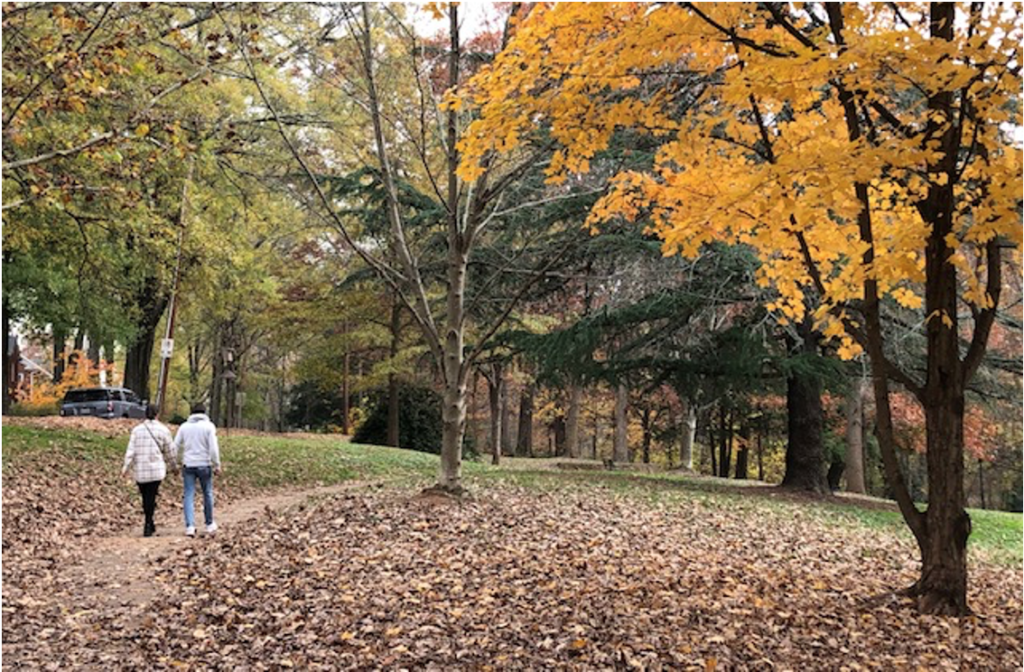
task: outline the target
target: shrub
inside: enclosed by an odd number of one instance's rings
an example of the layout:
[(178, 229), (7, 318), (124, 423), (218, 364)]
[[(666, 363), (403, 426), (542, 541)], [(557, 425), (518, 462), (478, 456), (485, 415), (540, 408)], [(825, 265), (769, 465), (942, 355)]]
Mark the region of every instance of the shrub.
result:
[(10, 416), (32, 417), (56, 415), (59, 413), (59, 404), (57, 401), (50, 400), (40, 403), (35, 403), (27, 401), (16, 403), (10, 408)]
[[(441, 450), (443, 430), (442, 415), (442, 399), (440, 395), (429, 388), (402, 385), (399, 389), (399, 447), (428, 453), (439, 454)], [(373, 395), (370, 410), (366, 418), (354, 435), (353, 441), (357, 443), (384, 445), (387, 439), (388, 396), (386, 391), (379, 391)], [(471, 435), (467, 433), (463, 446), (464, 457), (473, 458), (476, 454)]]
[(286, 423), (292, 427), (308, 428), (314, 431), (331, 431), (329, 425), (342, 425), (341, 410), (343, 402), (339, 391), (335, 390), (324, 391), (315, 382), (305, 381), (293, 386), (290, 392), (289, 408), (285, 416)]

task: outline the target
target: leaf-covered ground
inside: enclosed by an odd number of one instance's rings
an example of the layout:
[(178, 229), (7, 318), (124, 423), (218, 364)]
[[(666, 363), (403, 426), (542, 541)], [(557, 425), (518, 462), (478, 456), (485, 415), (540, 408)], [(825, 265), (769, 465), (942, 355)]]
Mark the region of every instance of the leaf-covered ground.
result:
[[(141, 530), (142, 520), (137, 487), (119, 476), (128, 433), (137, 421), (106, 421), (90, 418), (4, 418), (3, 557), (4, 599), (19, 595), (23, 587), (44, 585), (53, 575), (55, 569), (71, 563), (92, 538), (106, 536), (130, 527)], [(232, 461), (215, 485), (218, 507), (259, 492), (270, 491), (299, 482), (305, 486), (339, 482), (356, 475), (352, 469), (337, 460), (311, 459), (308, 454), (325, 452), (313, 442), (292, 441), (287, 451), (274, 449), (279, 440), (262, 437), (229, 437), (226, 443)], [(182, 529), (182, 481), (173, 474), (162, 483), (156, 522), (160, 528)], [(248, 444), (236, 447), (240, 440)]]
[[(150, 562), (157, 598), (147, 604), (116, 604), (63, 579), (69, 567), (58, 561), (25, 573), (26, 554), (10, 553), (21, 538), (8, 539), (8, 487), (4, 488), (4, 665), (48, 669), (122, 667), (253, 669), (407, 668), (412, 669), (711, 669), (1019, 669), (1022, 625), (1020, 567), (973, 561), (970, 598), (977, 615), (962, 619), (923, 618), (890, 590), (910, 583), (916, 575), (913, 547), (902, 534), (834, 519), (814, 507), (680, 490), (671, 497), (642, 497), (599, 480), (505, 477), (499, 472), (470, 469), (474, 498), (462, 504), (422, 498), (408, 485), (346, 492), (226, 527), (218, 536), (181, 545), (179, 551)], [(60, 537), (59, 544), (80, 547), (65, 560), (72, 563), (91, 533), (82, 538)], [(20, 468), (10, 466), (5, 444), (5, 487)], [(370, 459), (356, 448), (345, 460)]]

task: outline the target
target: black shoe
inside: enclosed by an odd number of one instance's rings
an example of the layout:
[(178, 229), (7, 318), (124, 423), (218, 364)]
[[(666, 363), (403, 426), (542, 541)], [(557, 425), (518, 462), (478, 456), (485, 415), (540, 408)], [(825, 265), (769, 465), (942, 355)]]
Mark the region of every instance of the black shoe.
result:
[(155, 525), (148, 525), (144, 527), (144, 531), (143, 536), (146, 537), (150, 537), (154, 535), (156, 530)]

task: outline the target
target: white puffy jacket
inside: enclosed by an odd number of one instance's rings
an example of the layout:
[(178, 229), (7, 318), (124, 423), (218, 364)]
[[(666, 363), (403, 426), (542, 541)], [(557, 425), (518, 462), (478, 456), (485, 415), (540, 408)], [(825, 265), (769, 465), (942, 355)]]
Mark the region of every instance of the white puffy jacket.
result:
[(186, 423), (181, 424), (174, 440), (174, 447), (176, 452), (184, 447), (182, 462), (185, 467), (205, 467), (212, 466), (219, 469), (220, 463), (219, 448), (215, 426), (206, 414), (191, 414)]

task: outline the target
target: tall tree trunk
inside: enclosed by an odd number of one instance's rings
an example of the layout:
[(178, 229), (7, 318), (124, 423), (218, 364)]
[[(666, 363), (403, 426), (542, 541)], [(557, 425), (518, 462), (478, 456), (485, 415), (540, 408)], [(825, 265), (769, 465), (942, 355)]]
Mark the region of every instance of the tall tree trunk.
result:
[(837, 454), (834, 454), (828, 469), (826, 478), (830, 492), (834, 493), (839, 490), (842, 477), (846, 467), (845, 461)]
[(278, 405), (277, 412), (277, 432), (283, 432), (285, 427), (286, 385), (286, 367), (285, 358), (282, 356), (279, 370), (280, 374), (277, 379), (277, 401)]
[[(350, 387), (349, 383), (351, 362), (350, 355), (349, 346), (346, 339), (345, 350), (343, 355), (342, 368), (341, 410), (342, 420), (341, 426), (343, 435), (351, 435), (350, 420), (351, 416), (350, 401)], [(346, 321), (343, 327), (346, 338), (348, 333), (348, 326)]]
[(199, 382), (202, 368), (202, 344), (200, 339), (196, 339), (190, 341), (187, 345), (187, 350), (189, 369), (189, 383), (188, 402), (192, 404), (200, 400)]
[(846, 403), (846, 429), (845, 433), (846, 445), (846, 488), (848, 492), (866, 494), (864, 463), (863, 438), (863, 405), (866, 381), (859, 379), (852, 384)]
[(763, 425), (763, 419), (759, 424), (757, 432), (757, 450), (758, 472), (758, 480), (764, 482), (763, 448), (763, 440), (764, 436)]
[(708, 411), (707, 434), (707, 439), (708, 451), (710, 456), (711, 472), (712, 476), (718, 476), (718, 469), (716, 455), (717, 448), (715, 434), (713, 427), (714, 421), (713, 411)]
[(615, 463), (629, 463), (628, 440), (628, 389), (625, 383), (619, 383), (616, 389), (614, 411), (614, 426), (613, 459)]
[(115, 370), (115, 343), (112, 339), (104, 342), (101, 348), (102, 353), (101, 356), (102, 361), (101, 363), (100, 384), (113, 385), (113, 378)]
[(64, 329), (54, 326), (53, 329), (53, 381), (56, 385), (61, 382), (65, 371), (66, 361), (66, 342), (67, 334)]
[[(948, 236), (953, 235), (955, 210), (954, 187), (957, 159), (958, 131), (954, 119), (952, 91), (947, 90), (932, 95), (927, 102), (940, 131), (941, 159), (928, 167), (930, 172), (945, 174), (946, 181), (931, 181), (924, 209), (932, 226), (925, 250), (925, 313), (934, 317), (926, 321), (927, 375), (922, 397), (926, 423), (928, 506), (925, 515), (922, 574), (916, 586), (919, 609), (925, 613), (958, 615), (967, 613), (967, 541), (971, 531), (971, 520), (965, 509), (964, 478), (964, 391), (973, 366), (979, 361), (986, 345), (987, 333), (978, 333), (982, 326), (977, 323), (965, 366), (960, 358), (958, 320), (957, 271), (950, 258), (956, 251), (948, 246)], [(947, 41), (953, 40), (955, 6), (934, 2), (930, 4), (930, 31), (932, 39)], [(998, 306), (999, 260), (998, 248), (990, 244), (988, 248), (989, 282), (988, 288), (994, 306)]]
[(499, 465), (502, 451), (502, 433), (503, 428), (502, 401), (505, 394), (504, 375), (502, 363), (492, 363), (492, 374), (488, 380), (490, 420), (490, 446), (492, 458), (492, 464)]
[(124, 377), (124, 386), (133, 391), (141, 398), (149, 399), (150, 367), (155, 340), (156, 330), (155, 326), (143, 333), (137, 335), (136, 339), (127, 350)]
[[(457, 132), (457, 112), (450, 108), (447, 114), (447, 169), (448, 243), (446, 312), (447, 330), (444, 342), (443, 365), (445, 376), (442, 444), (438, 487), (456, 494), (461, 494), (461, 459), (466, 420), (466, 380), (464, 342), (464, 301), (468, 255), (468, 232), (460, 230), (459, 208)], [(453, 4), (449, 6), (449, 89), (457, 89), (459, 82), (460, 50), (457, 6)], [(397, 208), (397, 192), (393, 192), (396, 202), (392, 205)]]
[(212, 376), (210, 397), (208, 407), (209, 417), (214, 424), (219, 426), (223, 424), (223, 419), (221, 411), (224, 388), (223, 371), (224, 371), (223, 350), (223, 341), (220, 334), (219, 328), (218, 333), (215, 343), (215, 347), (212, 360)]
[(501, 451), (503, 455), (515, 455), (515, 438), (513, 430), (516, 428), (513, 422), (513, 414), (512, 391), (508, 381), (506, 378), (502, 384), (503, 389), (501, 396), (501, 422), (502, 426), (501, 443)]
[[(400, 431), (399, 409), (400, 404), (398, 378), (397, 374), (392, 371), (388, 376), (388, 406), (387, 429), (387, 445), (399, 447)], [(392, 304), (390, 326), (391, 335), (390, 354), (393, 363), (396, 358), (400, 349), (401, 327), (401, 304), (397, 296), (392, 296)]]
[[(793, 368), (787, 380), (788, 441), (785, 459), (785, 474), (781, 484), (785, 487), (823, 494), (829, 493), (822, 436), (823, 412), (821, 397), (821, 382), (816, 376), (803, 370), (799, 366)], [(809, 318), (798, 327), (802, 338), (801, 350), (805, 357), (817, 356), (816, 336)]]
[[(963, 426), (964, 394), (952, 380), (943, 375), (945, 367), (937, 364), (937, 377), (946, 378), (947, 385), (929, 385), (926, 393), (929, 403), (925, 406), (928, 491), (928, 507), (925, 513), (927, 523), (921, 577), (914, 589), (919, 598), (919, 607), (925, 613), (948, 614), (962, 614), (968, 611), (966, 600), (967, 562), (967, 540), (971, 530), (971, 520), (965, 509), (965, 499), (963, 483)], [(956, 339), (947, 345), (956, 351)], [(957, 331), (949, 330), (955, 337)]]
[(577, 384), (572, 384), (569, 389), (569, 399), (566, 426), (566, 439), (568, 455), (571, 459), (580, 457), (580, 412), (582, 393), (582, 388)]
[(400, 439), (400, 392), (397, 377), (394, 373), (390, 373), (388, 377), (388, 393), (387, 426), (386, 445), (391, 446), (398, 447)]
[(987, 509), (984, 475), (984, 461), (979, 458), (978, 463), (979, 495), (980, 495), (980, 509)]
[(645, 407), (641, 414), (642, 436), (642, 461), (645, 465), (650, 463), (650, 450), (652, 438), (651, 415), (650, 409)]
[(550, 453), (561, 458), (566, 455), (566, 419), (562, 416), (557, 416), (553, 421), (551, 428), (553, 443), (553, 449)]
[(788, 442), (785, 459), (785, 475), (782, 482), (782, 486), (824, 494), (829, 492), (823, 453), (822, 434), (823, 411), (821, 402), (820, 383), (816, 377), (802, 373), (792, 372), (787, 382)]
[[(878, 282), (870, 274), (865, 277), (863, 310), (868, 353), (872, 368), (876, 408), (876, 432), (881, 450), (887, 482), (922, 552), (921, 576), (910, 592), (918, 598), (918, 609), (924, 613), (958, 615), (967, 613), (967, 540), (972, 529), (963, 491), (963, 432), (964, 390), (985, 351), (990, 329), (999, 303), (1001, 262), (998, 240), (994, 238), (986, 245), (987, 289), (992, 305), (978, 310), (974, 333), (964, 361), (960, 361), (958, 320), (957, 271), (950, 259), (955, 250), (949, 247), (948, 238), (954, 231), (954, 186), (959, 178), (957, 165), (962, 127), (955, 120), (953, 91), (941, 88), (927, 97), (928, 123), (921, 137), (933, 155), (926, 168), (931, 175), (942, 175), (945, 179), (929, 180), (927, 197), (916, 205), (925, 223), (930, 226), (925, 252), (926, 380), (922, 389), (904, 374), (900, 380), (918, 396), (925, 413), (929, 506), (923, 514), (916, 508), (905, 482), (896, 456), (888, 394), (888, 378), (902, 373), (885, 358), (880, 316)], [(869, 184), (857, 181), (853, 186), (861, 206), (857, 221), (864, 246), (863, 262), (866, 267), (874, 262), (873, 236)], [(953, 40), (956, 8), (953, 4), (934, 2), (929, 5), (930, 39), (947, 43)], [(851, 142), (862, 138), (861, 121), (854, 94), (841, 84), (837, 88)], [(839, 48), (845, 48), (843, 7), (839, 2), (825, 5), (833, 38)], [(987, 160), (985, 143), (978, 144), (979, 156)], [(980, 11), (980, 3), (972, 3), (972, 21)], [(971, 104), (969, 100), (959, 101), (961, 112)]]
[(78, 367), (80, 353), (84, 352), (85, 346), (85, 332), (82, 327), (78, 327), (76, 330), (72, 351), (69, 356), (69, 365), (72, 367)]
[(227, 377), (223, 402), (226, 427), (232, 428), (237, 426), (237, 373), (235, 369), (235, 361), (227, 363), (227, 370), (235, 375)]
[(2, 301), (2, 315), (4, 339), (3, 374), (3, 387), (2, 414), (7, 415), (10, 411), (16, 384), (15, 377), (18, 363), (16, 343), (11, 330), (11, 324), (8, 299), (4, 294)]
[(719, 408), (720, 431), (719, 434), (719, 471), (718, 476), (724, 478), (729, 478), (730, 470), (733, 434), (732, 425), (732, 412), (723, 401)]
[(739, 432), (740, 445), (736, 453), (735, 479), (740, 480), (746, 480), (748, 476), (749, 445), (750, 431), (748, 420), (745, 418), (741, 420)]
[(99, 339), (95, 338), (91, 333), (88, 337), (88, 346), (86, 355), (90, 362), (94, 367), (99, 368), (101, 364), (100, 359), (100, 344)]
[(438, 486), (443, 490), (460, 495), (463, 490), (461, 483), (461, 460), (466, 421), (467, 373), (464, 369), (463, 315), (466, 274), (466, 254), (452, 246), (449, 255), (448, 273), (449, 285), (447, 300), (447, 317), (449, 326), (444, 346), (445, 383), (442, 414), (442, 446)]
[[(466, 424), (466, 380), (462, 371), (464, 352), (463, 347), (462, 328), (448, 330), (445, 346), (445, 362), (448, 373), (443, 396), (442, 421), (442, 445), (438, 487), (457, 496), (463, 492), (461, 481), (461, 463), (463, 442)], [(449, 303), (456, 299), (459, 304), (459, 323), (461, 324), (461, 307), (463, 299), (465, 267), (452, 274), (458, 277), (457, 289), (449, 292)]]
[(533, 456), (533, 418), (535, 389), (535, 384), (531, 382), (524, 389), (520, 401), (520, 408), (516, 449), (516, 455), (522, 457)]
[(695, 408), (688, 398), (681, 396), (682, 424), (680, 433), (681, 437), (680, 454), (680, 467), (688, 471), (693, 471), (693, 446), (696, 434), (697, 424), (697, 416)]
[(137, 327), (136, 339), (129, 345), (126, 357), (123, 385), (137, 394), (141, 398), (150, 400), (149, 387), (151, 362), (154, 349), (157, 328), (162, 315), (167, 306), (169, 298), (165, 293), (147, 286), (139, 296), (139, 304), (142, 309), (142, 317)]

